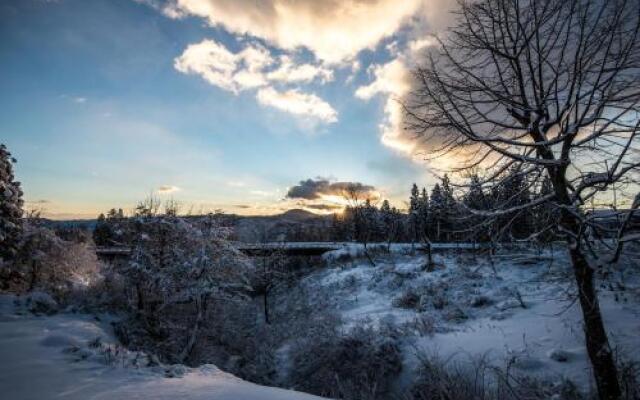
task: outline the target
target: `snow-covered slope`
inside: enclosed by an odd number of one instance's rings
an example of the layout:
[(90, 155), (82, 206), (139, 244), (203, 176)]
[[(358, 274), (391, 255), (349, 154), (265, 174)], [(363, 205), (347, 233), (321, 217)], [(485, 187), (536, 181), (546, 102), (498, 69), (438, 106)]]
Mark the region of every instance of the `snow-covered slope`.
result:
[[(414, 370), (417, 362), (415, 355), (420, 352), (463, 363), (482, 357), (501, 367), (511, 362), (516, 371), (557, 380), (562, 377), (568, 378), (585, 391), (593, 385), (588, 357), (586, 353), (580, 308), (567, 294), (574, 292), (566, 253), (557, 250), (552, 253), (537, 254), (533, 251), (509, 252), (494, 258), (495, 264), (491, 266), (486, 258), (455, 254), (437, 254), (438, 267), (432, 272), (423, 271), (424, 256), (397, 255), (378, 258), (374, 267), (365, 259), (333, 263), (334, 267), (308, 277), (304, 284), (314, 288), (308, 292), (327, 297), (333, 308), (339, 312), (347, 326), (356, 325), (360, 321), (390, 325), (403, 331), (405, 336), (405, 371)], [(624, 267), (626, 289), (611, 291), (608, 283), (599, 287), (602, 310), (612, 344), (626, 360), (640, 361), (640, 293), (637, 272)], [(616, 275), (611, 284), (615, 286), (620, 278)], [(326, 258), (339, 260), (338, 256)]]
[[(77, 399), (81, 400), (98, 399), (113, 400), (126, 399), (245, 400), (309, 400), (321, 398), (302, 393), (252, 384), (220, 370), (211, 364), (195, 369), (157, 367), (153, 368), (132, 366), (131, 357), (117, 357), (114, 353), (124, 350), (113, 347), (114, 355), (103, 351), (112, 339), (105, 325), (86, 315), (74, 314), (63, 314), (39, 317), (28, 315), (14, 315), (13, 300), (10, 296), (0, 296), (0, 399), (12, 400)], [(86, 346), (92, 340), (102, 337), (102, 345)], [(168, 374), (182, 376), (169, 378)]]

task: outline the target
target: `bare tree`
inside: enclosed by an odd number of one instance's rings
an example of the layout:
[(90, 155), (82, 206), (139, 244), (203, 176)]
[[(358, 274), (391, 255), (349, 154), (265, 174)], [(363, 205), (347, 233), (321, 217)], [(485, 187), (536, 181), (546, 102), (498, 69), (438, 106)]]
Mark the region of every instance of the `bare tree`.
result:
[(288, 281), (291, 276), (290, 266), (287, 265), (287, 259), (284, 244), (276, 246), (269, 252), (254, 260), (255, 268), (252, 274), (251, 284), (253, 295), (262, 297), (262, 306), (264, 318), (264, 323), (268, 325), (271, 323), (270, 312), (270, 295), (278, 288)]
[(348, 207), (352, 213), (353, 232), (354, 238), (362, 243), (363, 247), (364, 253), (371, 265), (375, 267), (375, 263), (369, 253), (367, 246), (370, 241), (373, 231), (369, 214), (373, 206), (367, 193), (363, 193), (361, 187), (355, 184), (349, 184), (346, 188), (342, 190), (342, 197), (349, 203)]
[[(559, 209), (558, 229), (566, 237), (585, 326), (586, 343), (600, 399), (615, 399), (621, 396), (614, 359), (604, 326), (594, 283), (594, 272), (614, 260), (620, 245), (615, 245), (608, 253), (606, 247), (598, 246), (590, 232), (595, 219), (583, 210), (584, 203), (598, 196), (606, 196), (615, 183), (634, 183), (632, 173), (638, 171), (638, 144), (640, 100), (640, 3), (636, 0), (461, 0), (456, 22), (445, 37), (438, 38), (439, 45), (428, 54), (423, 65), (415, 71), (415, 89), (405, 104), (408, 128), (432, 143), (431, 157), (446, 155), (457, 158), (458, 171), (480, 166), (488, 172), (481, 185), (491, 187), (500, 184), (507, 170), (523, 174), (531, 185), (539, 184), (546, 177), (550, 180), (553, 191), (522, 204), (504, 209), (476, 211), (485, 215), (509, 214), (549, 202)], [(631, 239), (624, 231), (615, 237), (620, 244)]]

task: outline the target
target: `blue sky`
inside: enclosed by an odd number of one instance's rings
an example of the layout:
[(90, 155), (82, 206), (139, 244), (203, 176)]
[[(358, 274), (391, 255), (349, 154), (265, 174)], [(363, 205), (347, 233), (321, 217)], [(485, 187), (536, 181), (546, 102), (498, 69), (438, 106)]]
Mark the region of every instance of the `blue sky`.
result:
[[(424, 14), (425, 2), (418, 0), (398, 11), (397, 2), (384, 1), (363, 3), (349, 9), (346, 2), (325, 2), (339, 12), (335, 18), (317, 2), (285, 9), (278, 1), (255, 2), (203, 0), (154, 1), (150, 0), (11, 0), (0, 3), (0, 141), (6, 144), (18, 160), (16, 170), (30, 207), (43, 207), (50, 216), (61, 218), (93, 216), (112, 207), (129, 208), (150, 193), (173, 197), (194, 210), (222, 209), (230, 213), (269, 214), (307, 205), (308, 199), (287, 198), (287, 189), (301, 181), (321, 177), (331, 181), (363, 182), (400, 207), (412, 183), (429, 184), (431, 178), (424, 166), (415, 161), (416, 144), (400, 130), (392, 99), (405, 93), (404, 75), (411, 65), (413, 52), (429, 44), (425, 27), (436, 14)], [(366, 26), (382, 16), (393, 20), (373, 34)], [(314, 29), (309, 35), (302, 32), (306, 25)]]

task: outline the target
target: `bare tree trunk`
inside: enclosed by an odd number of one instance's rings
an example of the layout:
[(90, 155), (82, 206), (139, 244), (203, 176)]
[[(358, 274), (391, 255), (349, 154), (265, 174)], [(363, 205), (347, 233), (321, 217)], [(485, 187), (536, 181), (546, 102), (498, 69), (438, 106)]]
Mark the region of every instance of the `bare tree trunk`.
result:
[(568, 210), (563, 210), (562, 220), (563, 224), (577, 238), (569, 238), (569, 251), (577, 287), (584, 323), (585, 336), (587, 351), (593, 368), (593, 372), (600, 400), (612, 400), (619, 399), (621, 395), (616, 365), (604, 325), (594, 284), (594, 271), (589, 265), (579, 246), (579, 225), (574, 216)]
[(612, 352), (604, 326), (594, 285), (593, 271), (580, 251), (574, 249), (570, 249), (575, 277), (579, 292), (579, 297), (585, 325), (585, 331), (586, 345), (593, 368), (594, 375), (600, 398), (604, 400), (620, 399), (621, 392), (617, 376), (617, 371)]

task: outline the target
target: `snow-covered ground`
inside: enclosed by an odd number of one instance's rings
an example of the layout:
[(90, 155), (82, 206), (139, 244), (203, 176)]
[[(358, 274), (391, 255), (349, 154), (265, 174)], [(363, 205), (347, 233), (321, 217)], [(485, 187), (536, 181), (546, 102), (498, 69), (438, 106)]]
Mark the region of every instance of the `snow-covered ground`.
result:
[[(584, 342), (579, 305), (568, 300), (567, 292), (572, 290), (566, 254), (558, 250), (541, 254), (519, 250), (497, 255), (492, 266), (487, 259), (469, 254), (438, 254), (435, 258), (438, 267), (432, 272), (423, 271), (424, 257), (398, 254), (377, 258), (375, 267), (366, 259), (340, 261), (342, 254), (327, 255), (327, 259), (333, 262), (333, 268), (318, 272), (306, 278), (304, 285), (325, 289), (315, 291), (320, 296), (327, 296), (331, 305), (340, 312), (347, 326), (363, 321), (402, 329), (404, 334), (406, 371), (413, 371), (417, 362), (416, 353), (422, 352), (449, 360), (463, 362), (483, 356), (495, 365), (504, 367), (508, 360), (520, 372), (557, 380), (567, 378), (586, 391), (593, 385)], [(626, 267), (625, 290), (610, 291), (608, 284), (600, 288), (601, 306), (612, 344), (623, 357), (640, 362), (640, 296), (637, 273)], [(620, 275), (616, 274), (612, 284), (619, 288)]]
[[(509, 361), (516, 371), (548, 378), (553, 382), (567, 377), (585, 391), (593, 385), (583, 338), (580, 309), (577, 304), (567, 300), (572, 289), (566, 256), (560, 251), (542, 253), (520, 250), (501, 253), (491, 262), (470, 252), (435, 254), (436, 267), (431, 273), (424, 269), (425, 257), (400, 248), (390, 254), (374, 254), (375, 266), (354, 247), (327, 254), (328, 267), (313, 271), (300, 281), (311, 303), (324, 304), (340, 314), (346, 329), (360, 323), (369, 323), (400, 339), (405, 367), (398, 381), (400, 388), (410, 382), (418, 364), (418, 352), (464, 363), (480, 356), (502, 368)], [(249, 383), (209, 365), (194, 368), (160, 365), (146, 355), (128, 351), (116, 345), (106, 317), (99, 321), (90, 315), (65, 313), (48, 316), (35, 316), (14, 305), (14, 297), (4, 294), (0, 299), (0, 398), (5, 399), (211, 399), (224, 400), (279, 399), (302, 400), (318, 398), (310, 395)], [(612, 343), (620, 355), (629, 360), (640, 361), (640, 271), (623, 267), (607, 284), (599, 285), (602, 310)], [(286, 344), (278, 353), (282, 365), (288, 365)]]
[[(0, 399), (11, 400), (75, 399), (90, 400), (146, 399), (273, 400), (308, 400), (321, 398), (302, 393), (252, 384), (222, 371), (212, 365), (206, 365), (196, 369), (166, 366), (144, 367), (143, 356), (118, 348), (114, 343), (107, 324), (86, 315), (65, 313), (49, 316), (16, 315), (12, 296), (4, 295), (0, 297)], [(95, 341), (100, 336), (101, 342)]]

